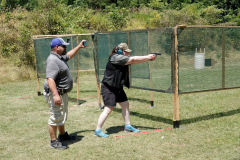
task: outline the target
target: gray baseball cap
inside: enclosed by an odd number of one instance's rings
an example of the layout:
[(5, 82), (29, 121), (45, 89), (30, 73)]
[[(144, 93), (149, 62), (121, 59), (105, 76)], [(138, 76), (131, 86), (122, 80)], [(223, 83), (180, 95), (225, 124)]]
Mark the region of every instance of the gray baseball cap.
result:
[(125, 43), (120, 43), (118, 47), (124, 51), (128, 52), (132, 52), (132, 50), (127, 47), (129, 46)]

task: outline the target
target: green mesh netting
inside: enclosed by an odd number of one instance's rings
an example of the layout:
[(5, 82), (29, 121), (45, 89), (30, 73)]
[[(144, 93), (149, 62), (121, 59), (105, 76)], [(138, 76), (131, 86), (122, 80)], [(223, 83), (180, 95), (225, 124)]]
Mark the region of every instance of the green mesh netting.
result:
[[(77, 45), (77, 38), (79, 44), (83, 39), (87, 40), (87, 47), (83, 49), (80, 49), (78, 55), (75, 55), (72, 59), (67, 62), (70, 69), (72, 75), (75, 80), (76, 80), (77, 76), (77, 70), (94, 70), (93, 54), (93, 50), (92, 39), (90, 35), (77, 35), (73, 36), (66, 36), (62, 37), (65, 41), (69, 41), (70, 45), (67, 46), (67, 52), (76, 47)], [(45, 63), (51, 51), (50, 44), (53, 38), (39, 38), (37, 39), (33, 39), (35, 52), (36, 61), (37, 73), (37, 77), (40, 78), (46, 78), (45, 69)]]
[(240, 73), (239, 66), (240, 68), (240, 56), (239, 52), (240, 48), (239, 44), (240, 40), (240, 28), (221, 28), (217, 27), (201, 28), (185, 28), (178, 28), (178, 40), (179, 76), (179, 93), (199, 91), (220, 89), (240, 87), (239, 77)]
[(146, 55), (152, 52), (159, 52), (163, 54), (157, 58), (154, 62), (150, 62), (134, 65), (131, 66), (131, 87), (135, 88), (139, 88), (149, 90), (154, 90), (164, 92), (171, 92), (173, 91), (168, 89), (171, 88), (171, 72), (172, 36), (173, 32), (172, 28), (161, 28), (161, 29), (133, 31), (109, 32), (101, 32), (95, 33), (94, 37), (95, 51), (95, 62), (96, 72), (98, 76), (98, 81), (101, 82), (108, 59), (109, 54), (111, 53), (112, 49), (120, 43), (127, 43), (130, 49), (132, 49), (131, 56), (139, 56)]
[[(130, 49), (132, 49), (131, 56), (137, 56), (146, 55), (153, 52), (162, 53), (162, 55), (157, 57), (155, 61), (134, 65), (131, 66), (131, 84), (133, 88), (137, 88), (164, 92), (173, 93), (175, 82), (174, 70), (175, 58), (175, 40), (173, 28), (161, 28), (157, 29), (111, 32), (98, 32), (91, 36), (90, 35), (82, 36), (83, 35), (62, 37), (66, 42), (68, 38), (70, 43), (68, 51), (76, 46), (78, 37), (79, 42), (83, 39), (88, 40), (88, 47), (79, 51), (79, 60), (76, 56), (68, 62), (73, 78), (77, 77), (77, 63), (79, 66), (79, 70), (93, 70), (94, 68), (99, 82), (102, 81), (103, 76), (109, 55), (114, 47), (123, 42), (128, 44)], [(187, 27), (187, 28), (177, 28), (178, 54), (178, 63), (179, 93), (195, 92), (231, 88), (240, 88), (240, 81), (238, 80), (240, 73), (239, 67), (240, 56), (239, 52), (240, 48), (240, 28), (234, 27)], [(50, 51), (50, 43), (53, 38), (43, 38), (41, 39), (34, 39), (34, 43), (38, 78), (45, 78), (45, 63)]]

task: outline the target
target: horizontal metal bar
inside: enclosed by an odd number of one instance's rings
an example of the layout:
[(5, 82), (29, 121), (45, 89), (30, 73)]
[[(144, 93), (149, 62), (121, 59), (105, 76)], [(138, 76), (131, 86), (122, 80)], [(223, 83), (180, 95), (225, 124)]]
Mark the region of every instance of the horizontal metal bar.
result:
[(34, 40), (35, 39), (47, 38), (62, 37), (77, 36), (84, 35), (82, 36), (88, 35), (92, 35), (95, 33), (88, 33), (86, 34), (74, 34), (60, 35), (34, 35), (32, 36)]
[(217, 89), (205, 90), (199, 91), (195, 91), (181, 92), (179, 90), (179, 94), (186, 94), (197, 93), (206, 92), (219, 91), (232, 89), (236, 89), (240, 88), (240, 87), (230, 87), (232, 88), (227, 88)]
[(167, 93), (171, 93), (166, 91), (167, 90), (154, 89), (146, 88), (140, 87), (132, 86), (129, 88), (133, 88), (146, 90), (153, 91)]
[(185, 53), (191, 53), (195, 51), (187, 51), (185, 52), (177, 52), (178, 54)]
[(136, 77), (132, 76), (131, 78), (142, 79), (150, 79), (150, 77), (140, 77), (134, 76)]
[(127, 30), (113, 31), (105, 31), (95, 32), (99, 34), (114, 33), (120, 33), (131, 32), (135, 32), (148, 31), (161, 30), (166, 29), (170, 29), (173, 27), (162, 27), (164, 28), (159, 28), (147, 29), (143, 29), (131, 30)]
[(79, 72), (77, 71), (82, 72), (91, 72), (96, 70), (77, 70), (79, 71), (75, 70), (70, 70), (70, 72)]
[[(193, 25), (184, 27), (185, 28), (240, 28), (240, 26), (216, 26), (202, 25)], [(181, 28), (183, 27), (178, 27)]]

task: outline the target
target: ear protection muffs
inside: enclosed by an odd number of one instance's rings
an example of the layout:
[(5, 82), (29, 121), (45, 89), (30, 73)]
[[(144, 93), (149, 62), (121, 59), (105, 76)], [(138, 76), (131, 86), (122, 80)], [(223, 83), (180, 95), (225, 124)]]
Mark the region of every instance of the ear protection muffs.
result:
[(121, 48), (118, 46), (120, 45), (116, 46), (119, 48), (117, 50), (118, 54), (123, 54), (123, 52)]

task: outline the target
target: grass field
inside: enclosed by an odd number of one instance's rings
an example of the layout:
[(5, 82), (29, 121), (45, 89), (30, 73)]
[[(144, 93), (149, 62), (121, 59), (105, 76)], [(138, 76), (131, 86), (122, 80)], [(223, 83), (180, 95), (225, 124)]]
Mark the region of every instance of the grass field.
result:
[[(0, 84), (0, 106), (1, 112), (0, 135), (0, 159), (107, 159), (158, 159), (169, 160), (174, 159), (183, 160), (210, 159), (217, 160), (221, 159), (240, 160), (240, 109), (239, 105), (240, 93), (240, 89), (192, 94), (180, 95), (180, 112), (181, 128), (177, 129), (168, 129), (172, 127), (172, 94), (166, 94), (154, 92), (154, 101), (155, 107), (151, 108), (145, 107), (150, 105), (150, 92), (136, 89), (125, 89), (129, 99), (132, 125), (136, 126), (144, 134), (130, 135), (123, 131), (123, 123), (120, 106), (116, 107), (107, 120), (103, 129), (111, 136), (105, 139), (93, 136), (97, 121), (101, 111), (98, 110), (98, 104), (95, 77), (92, 73), (82, 74), (80, 78), (80, 89), (81, 105), (76, 107), (76, 84), (74, 84), (74, 88), (69, 94), (69, 116), (66, 125), (66, 129), (69, 134), (77, 135), (77, 140), (69, 144), (69, 149), (62, 151), (50, 149), (49, 144), (50, 139), (47, 126), (49, 115), (48, 108), (43, 96), (37, 96), (37, 85), (36, 80)], [(44, 81), (42, 79), (41, 87)]]

